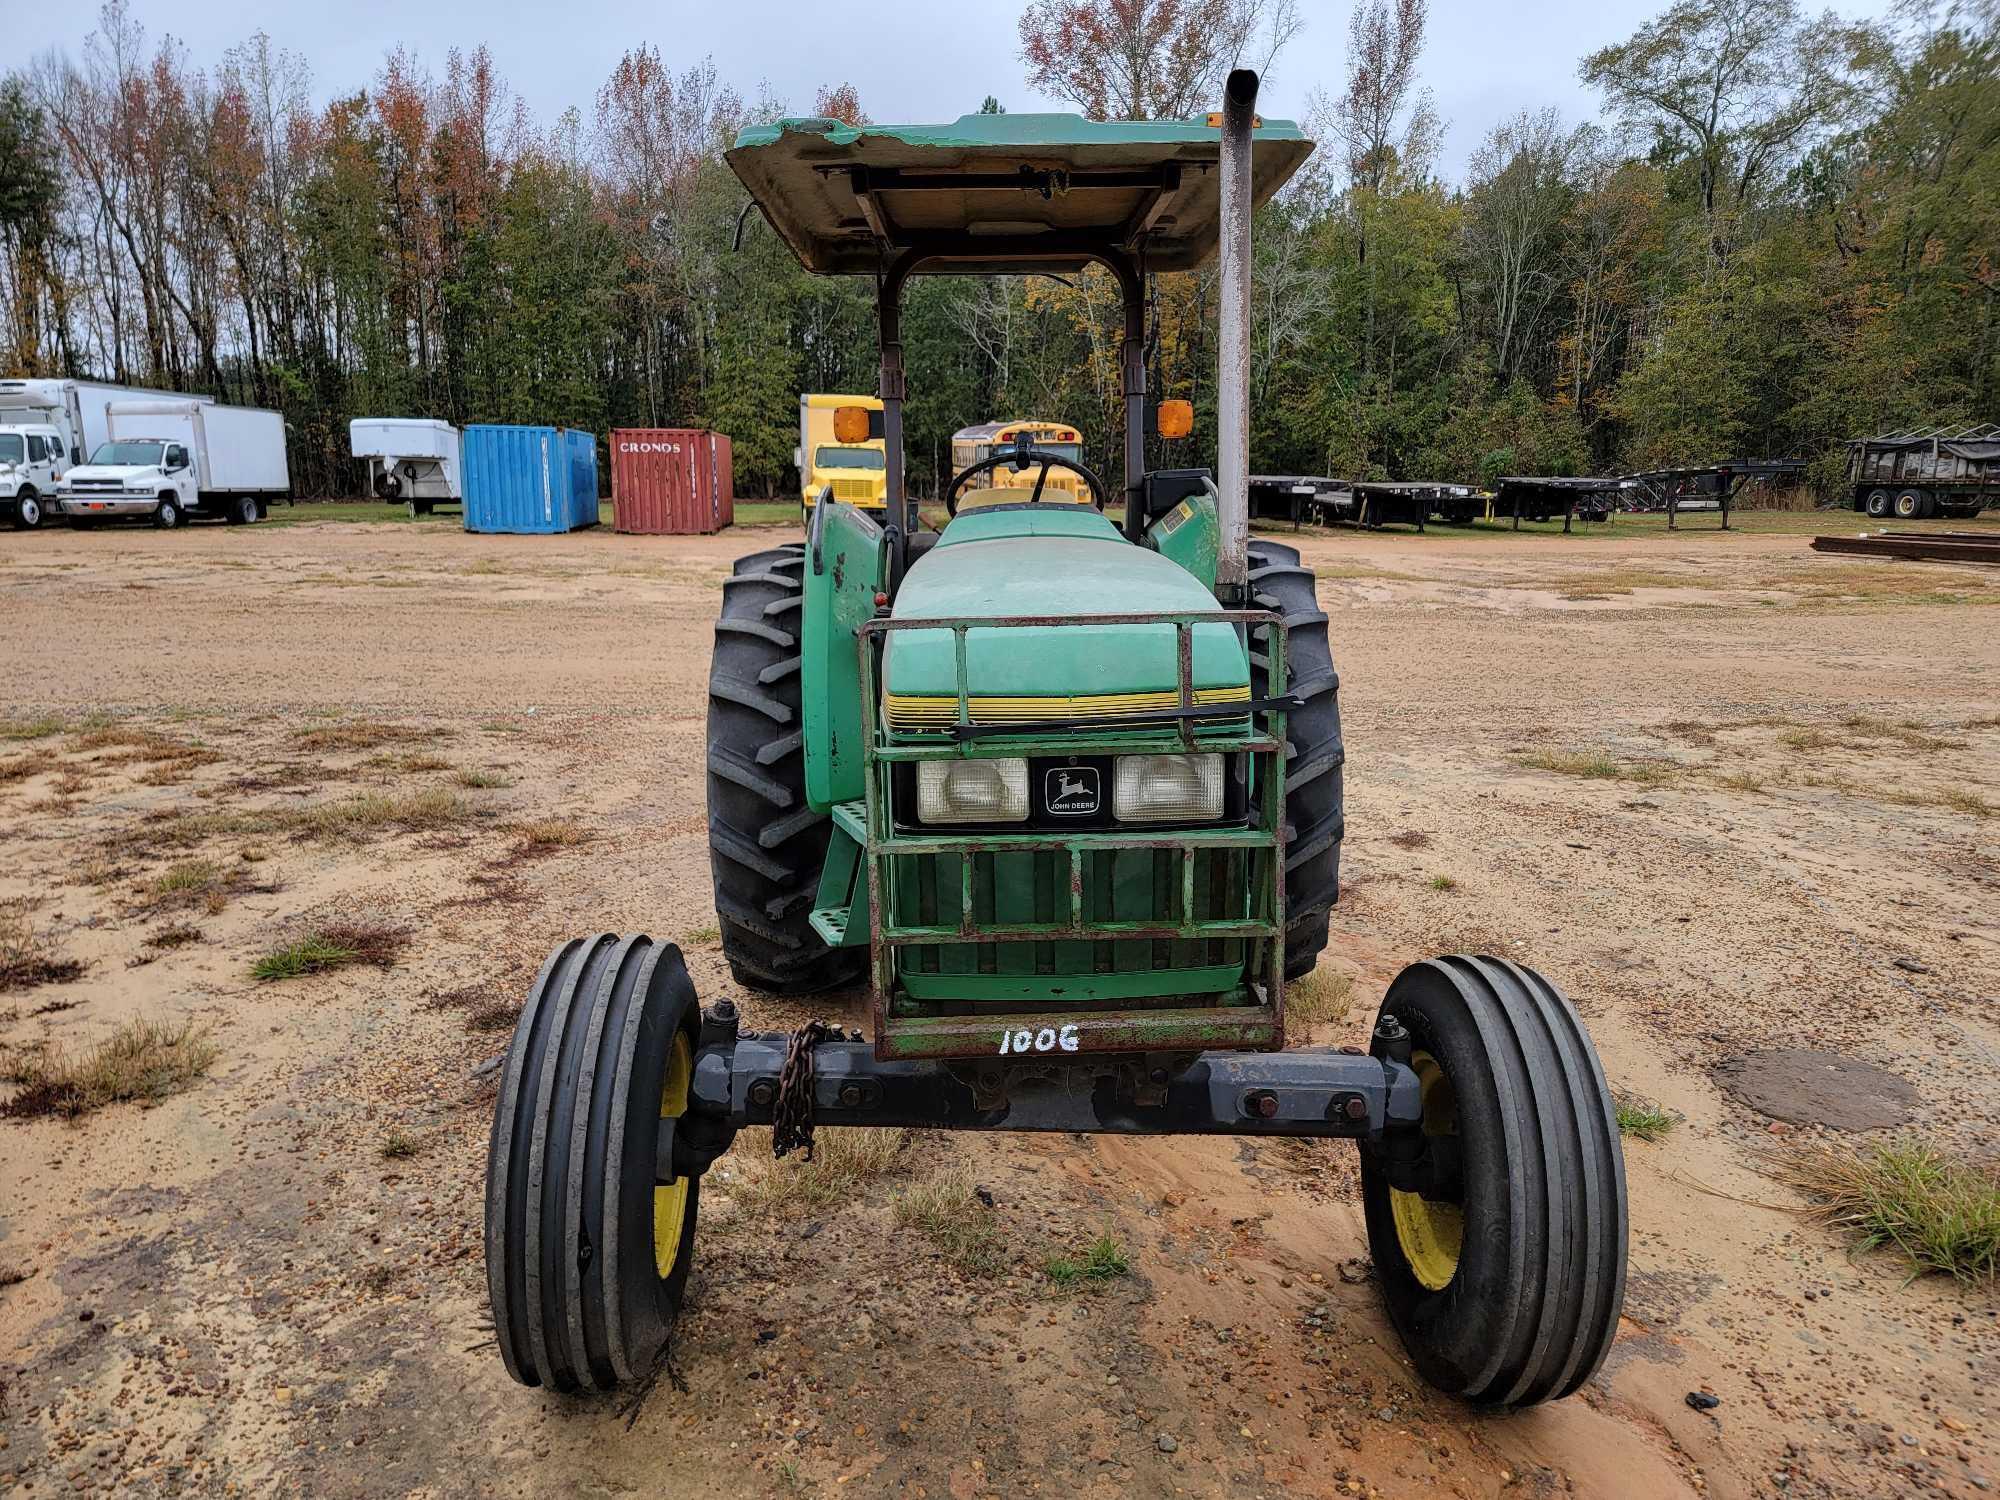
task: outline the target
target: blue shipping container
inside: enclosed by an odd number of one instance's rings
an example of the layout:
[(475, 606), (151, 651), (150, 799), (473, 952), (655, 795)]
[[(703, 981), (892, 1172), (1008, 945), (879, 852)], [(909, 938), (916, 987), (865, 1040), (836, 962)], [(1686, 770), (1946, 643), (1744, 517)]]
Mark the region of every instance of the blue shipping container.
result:
[(473, 532), (560, 533), (596, 524), (599, 516), (596, 442), (593, 434), (570, 429), (534, 426), (470, 425), (463, 429), (462, 459), (465, 530)]

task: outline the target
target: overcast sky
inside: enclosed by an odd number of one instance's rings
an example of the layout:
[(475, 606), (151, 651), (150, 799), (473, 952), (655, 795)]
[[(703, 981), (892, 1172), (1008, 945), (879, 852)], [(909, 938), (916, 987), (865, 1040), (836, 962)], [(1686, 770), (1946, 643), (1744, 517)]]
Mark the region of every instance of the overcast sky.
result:
[[(197, 0), (129, 0), (151, 40), (170, 32), (205, 66), (261, 24), (277, 44), (309, 58), (320, 99), (370, 83), (389, 47), (403, 43), (439, 73), (448, 48), (488, 44), (503, 77), (546, 125), (572, 105), (589, 118), (595, 94), (623, 50), (650, 41), (677, 67), (712, 53), (723, 78), (753, 99), (762, 84), (796, 113), (808, 110), (819, 84), (853, 82), (870, 117), (886, 123), (945, 121), (975, 109), (989, 92), (1012, 111), (1061, 107), (1027, 89), (1015, 27), (1019, 0), (522, 0), (283, 0), (251, 9)], [(1597, 100), (1575, 78), (1580, 56), (1628, 35), (1667, 0), (1541, 0), (1529, 5), (1493, 4), (1488, 0), (1433, 0), (1422, 74), (1448, 124), (1442, 169), (1453, 180), (1490, 125), (1519, 110), (1554, 104), (1576, 119), (1597, 114)], [(1314, 90), (1338, 91), (1343, 75), (1348, 0), (1299, 0), (1307, 24), (1273, 69), (1261, 108), (1266, 116), (1297, 116)], [(4, 0), (10, 59), (57, 47), (77, 55), (96, 15), (94, 0), (42, 5)], [(1844, 0), (1849, 15), (1885, 12), (1886, 0)]]

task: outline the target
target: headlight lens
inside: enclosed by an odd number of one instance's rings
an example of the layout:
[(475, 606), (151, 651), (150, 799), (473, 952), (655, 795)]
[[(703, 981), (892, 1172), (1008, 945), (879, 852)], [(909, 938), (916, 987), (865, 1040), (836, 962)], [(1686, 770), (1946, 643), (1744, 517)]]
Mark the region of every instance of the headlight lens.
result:
[(1224, 757), (1218, 754), (1134, 755), (1120, 757), (1115, 764), (1114, 811), (1118, 821), (1135, 823), (1214, 820), (1221, 816), (1223, 807)]
[(918, 818), (926, 823), (970, 823), (1025, 822), (1028, 815), (1028, 766), (1024, 758), (1002, 758), (998, 759), (928, 760), (918, 762)]

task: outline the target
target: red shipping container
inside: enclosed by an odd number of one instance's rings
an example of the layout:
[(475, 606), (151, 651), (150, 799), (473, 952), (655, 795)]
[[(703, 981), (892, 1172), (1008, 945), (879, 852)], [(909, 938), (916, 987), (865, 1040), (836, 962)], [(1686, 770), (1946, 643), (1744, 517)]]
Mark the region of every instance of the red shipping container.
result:
[(612, 491), (615, 530), (622, 533), (685, 534), (714, 532), (733, 522), (733, 454), (728, 436), (701, 429), (620, 429), (610, 432)]

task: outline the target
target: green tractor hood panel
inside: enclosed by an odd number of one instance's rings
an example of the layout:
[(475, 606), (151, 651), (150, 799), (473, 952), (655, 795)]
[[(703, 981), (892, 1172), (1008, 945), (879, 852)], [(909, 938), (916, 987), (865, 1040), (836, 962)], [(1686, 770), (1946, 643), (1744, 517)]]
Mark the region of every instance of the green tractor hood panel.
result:
[[(1093, 537), (1014, 535), (957, 542), (939, 545), (910, 570), (896, 598), (896, 619), (969, 619), (1032, 616), (1075, 618), (1124, 613), (1210, 613), (1221, 608), (1200, 581), (1179, 565), (1149, 550)], [(988, 723), (1135, 715), (1174, 709), (1178, 700), (1176, 629), (1170, 624), (1136, 624), (1085, 629), (1051, 625), (967, 631), (967, 688), (973, 722)], [(957, 719), (956, 654), (951, 630), (894, 631), (884, 653), (884, 708), (888, 726), (897, 733), (942, 729)], [(1233, 627), (1220, 622), (1193, 629), (1192, 662), (1196, 704), (1205, 705), (1249, 700), (1246, 650)]]
[[(876, 274), (891, 251), (922, 250), (945, 256), (927, 269), (952, 275), (1018, 272), (1027, 257), (1052, 270), (1078, 270), (1091, 258), (1079, 244), (1143, 248), (1148, 270), (1192, 269), (1214, 252), (1218, 235), (1220, 129), (1197, 121), (1105, 122), (1052, 114), (965, 115), (952, 124), (851, 126), (826, 118), (788, 118), (744, 130), (725, 157), (775, 230), (809, 271), (822, 274)], [(1253, 201), (1261, 205), (1291, 177), (1313, 148), (1293, 122), (1272, 119), (1253, 133)], [(979, 258), (982, 240), (996, 248), (992, 260)]]

